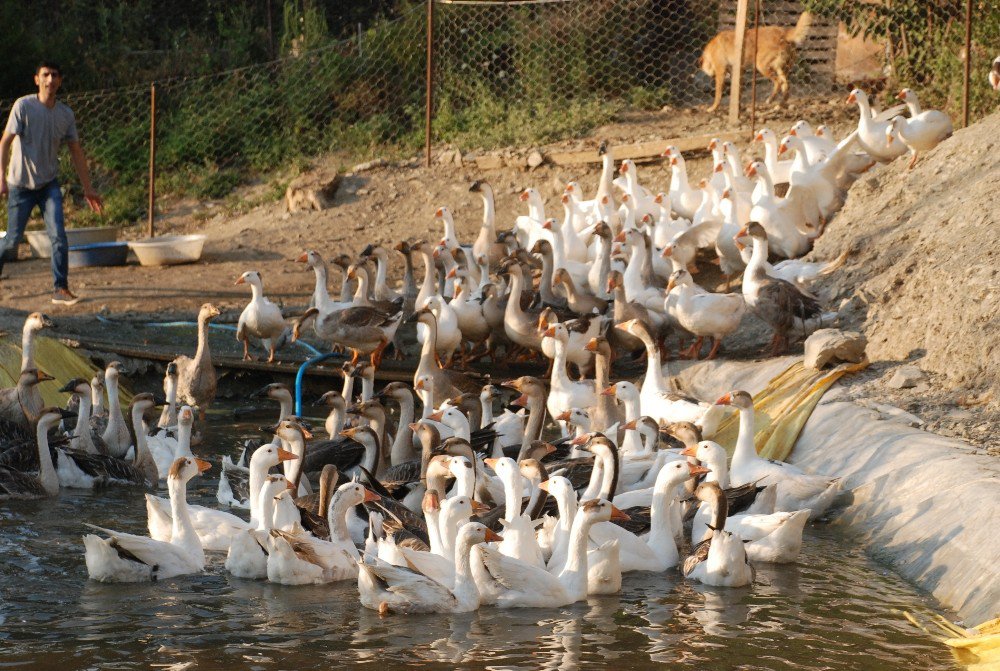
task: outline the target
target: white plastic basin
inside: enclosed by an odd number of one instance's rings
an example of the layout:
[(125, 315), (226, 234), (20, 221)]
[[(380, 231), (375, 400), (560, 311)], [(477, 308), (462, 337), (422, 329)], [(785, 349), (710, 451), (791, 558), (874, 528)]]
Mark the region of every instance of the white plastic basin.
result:
[(129, 246), (135, 254), (142, 266), (170, 265), (197, 262), (201, 257), (206, 236), (202, 234), (193, 234), (189, 235), (165, 236), (128, 242)]

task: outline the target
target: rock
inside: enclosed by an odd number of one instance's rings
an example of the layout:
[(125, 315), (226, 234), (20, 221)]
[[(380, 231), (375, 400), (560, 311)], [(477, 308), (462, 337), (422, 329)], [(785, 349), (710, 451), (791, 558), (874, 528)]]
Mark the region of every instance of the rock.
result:
[(355, 173), (362, 172), (388, 165), (388, 162), (382, 158), (378, 158), (355, 165), (350, 171)]
[(327, 209), (333, 205), (334, 199), (341, 182), (341, 176), (334, 171), (322, 170), (317, 172), (299, 176), (290, 183), (286, 190), (285, 203), (286, 212), (290, 213), (313, 210), (317, 211)]
[(804, 365), (819, 370), (830, 364), (836, 364), (842, 362), (858, 363), (864, 360), (867, 341), (863, 334), (853, 331), (844, 331), (830, 328), (815, 331), (805, 342), (805, 350)]
[(925, 374), (921, 370), (915, 366), (902, 366), (896, 370), (892, 377), (887, 383), (889, 387), (897, 389), (911, 388), (916, 386), (927, 379)]
[(531, 169), (536, 168), (544, 163), (544, 158), (542, 154), (537, 150), (532, 150), (527, 158), (527, 166)]

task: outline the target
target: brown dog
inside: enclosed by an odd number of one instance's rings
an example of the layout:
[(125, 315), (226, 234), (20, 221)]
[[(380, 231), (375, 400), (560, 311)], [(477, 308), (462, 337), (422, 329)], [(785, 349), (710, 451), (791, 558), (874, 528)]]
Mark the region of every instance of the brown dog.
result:
[[(811, 12), (803, 12), (792, 29), (775, 26), (763, 26), (759, 28), (760, 43), (757, 48), (756, 69), (771, 81), (774, 88), (767, 102), (772, 102), (779, 92), (787, 99), (789, 86), (786, 73), (794, 62), (796, 46), (801, 46), (807, 36), (812, 20)], [(699, 62), (700, 70), (715, 78), (715, 99), (708, 112), (714, 111), (720, 106), (727, 66), (734, 67), (735, 31), (730, 30), (718, 33), (706, 46)], [(753, 59), (755, 32), (748, 28), (745, 34), (742, 67), (750, 66)]]

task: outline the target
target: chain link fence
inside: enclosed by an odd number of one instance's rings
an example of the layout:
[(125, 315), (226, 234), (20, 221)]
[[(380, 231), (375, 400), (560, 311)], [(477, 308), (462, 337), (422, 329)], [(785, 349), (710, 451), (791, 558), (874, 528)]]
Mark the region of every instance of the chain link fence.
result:
[[(200, 77), (172, 78), (156, 81), (157, 192), (204, 198), (222, 197), (243, 180), (300, 159), (337, 151), (348, 161), (416, 154), (425, 141), (427, 49), (432, 44), (431, 141), (476, 149), (542, 143), (580, 135), (628, 111), (707, 107), (713, 100), (716, 85), (700, 68), (703, 50), (719, 33), (734, 29), (738, 0), (438, 0), (403, 4), (394, 20), (377, 20), (351, 38), (274, 61)], [(925, 106), (944, 107), (960, 124), (963, 99), (966, 0), (746, 0), (747, 38), (772, 25), (792, 30), (806, 9), (813, 19), (787, 67), (790, 100), (830, 99), (845, 94), (853, 81), (870, 89), (914, 87)], [(145, 218), (150, 127), (150, 85), (144, 84), (111, 90), (66, 94), (63, 99), (74, 109), (99, 188), (105, 193), (111, 222), (134, 222)], [(985, 78), (1000, 38), (1000, 0), (977, 0), (972, 3), (972, 75), (969, 101), (972, 121), (996, 107), (996, 97)], [(755, 78), (757, 107), (772, 93), (768, 76), (752, 75), (745, 68), (740, 93), (746, 107)], [(76, 226), (96, 223), (83, 207), (71, 216)], [(0, 112), (5, 119), (13, 100), (2, 100)]]

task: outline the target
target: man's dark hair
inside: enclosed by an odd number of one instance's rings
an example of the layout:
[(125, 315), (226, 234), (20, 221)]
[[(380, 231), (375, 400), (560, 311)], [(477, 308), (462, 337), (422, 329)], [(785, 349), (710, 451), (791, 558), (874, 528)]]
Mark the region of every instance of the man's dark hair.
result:
[(58, 63), (54, 61), (48, 60), (42, 60), (37, 66), (35, 72), (36, 76), (44, 68), (54, 71), (62, 75), (62, 70)]

